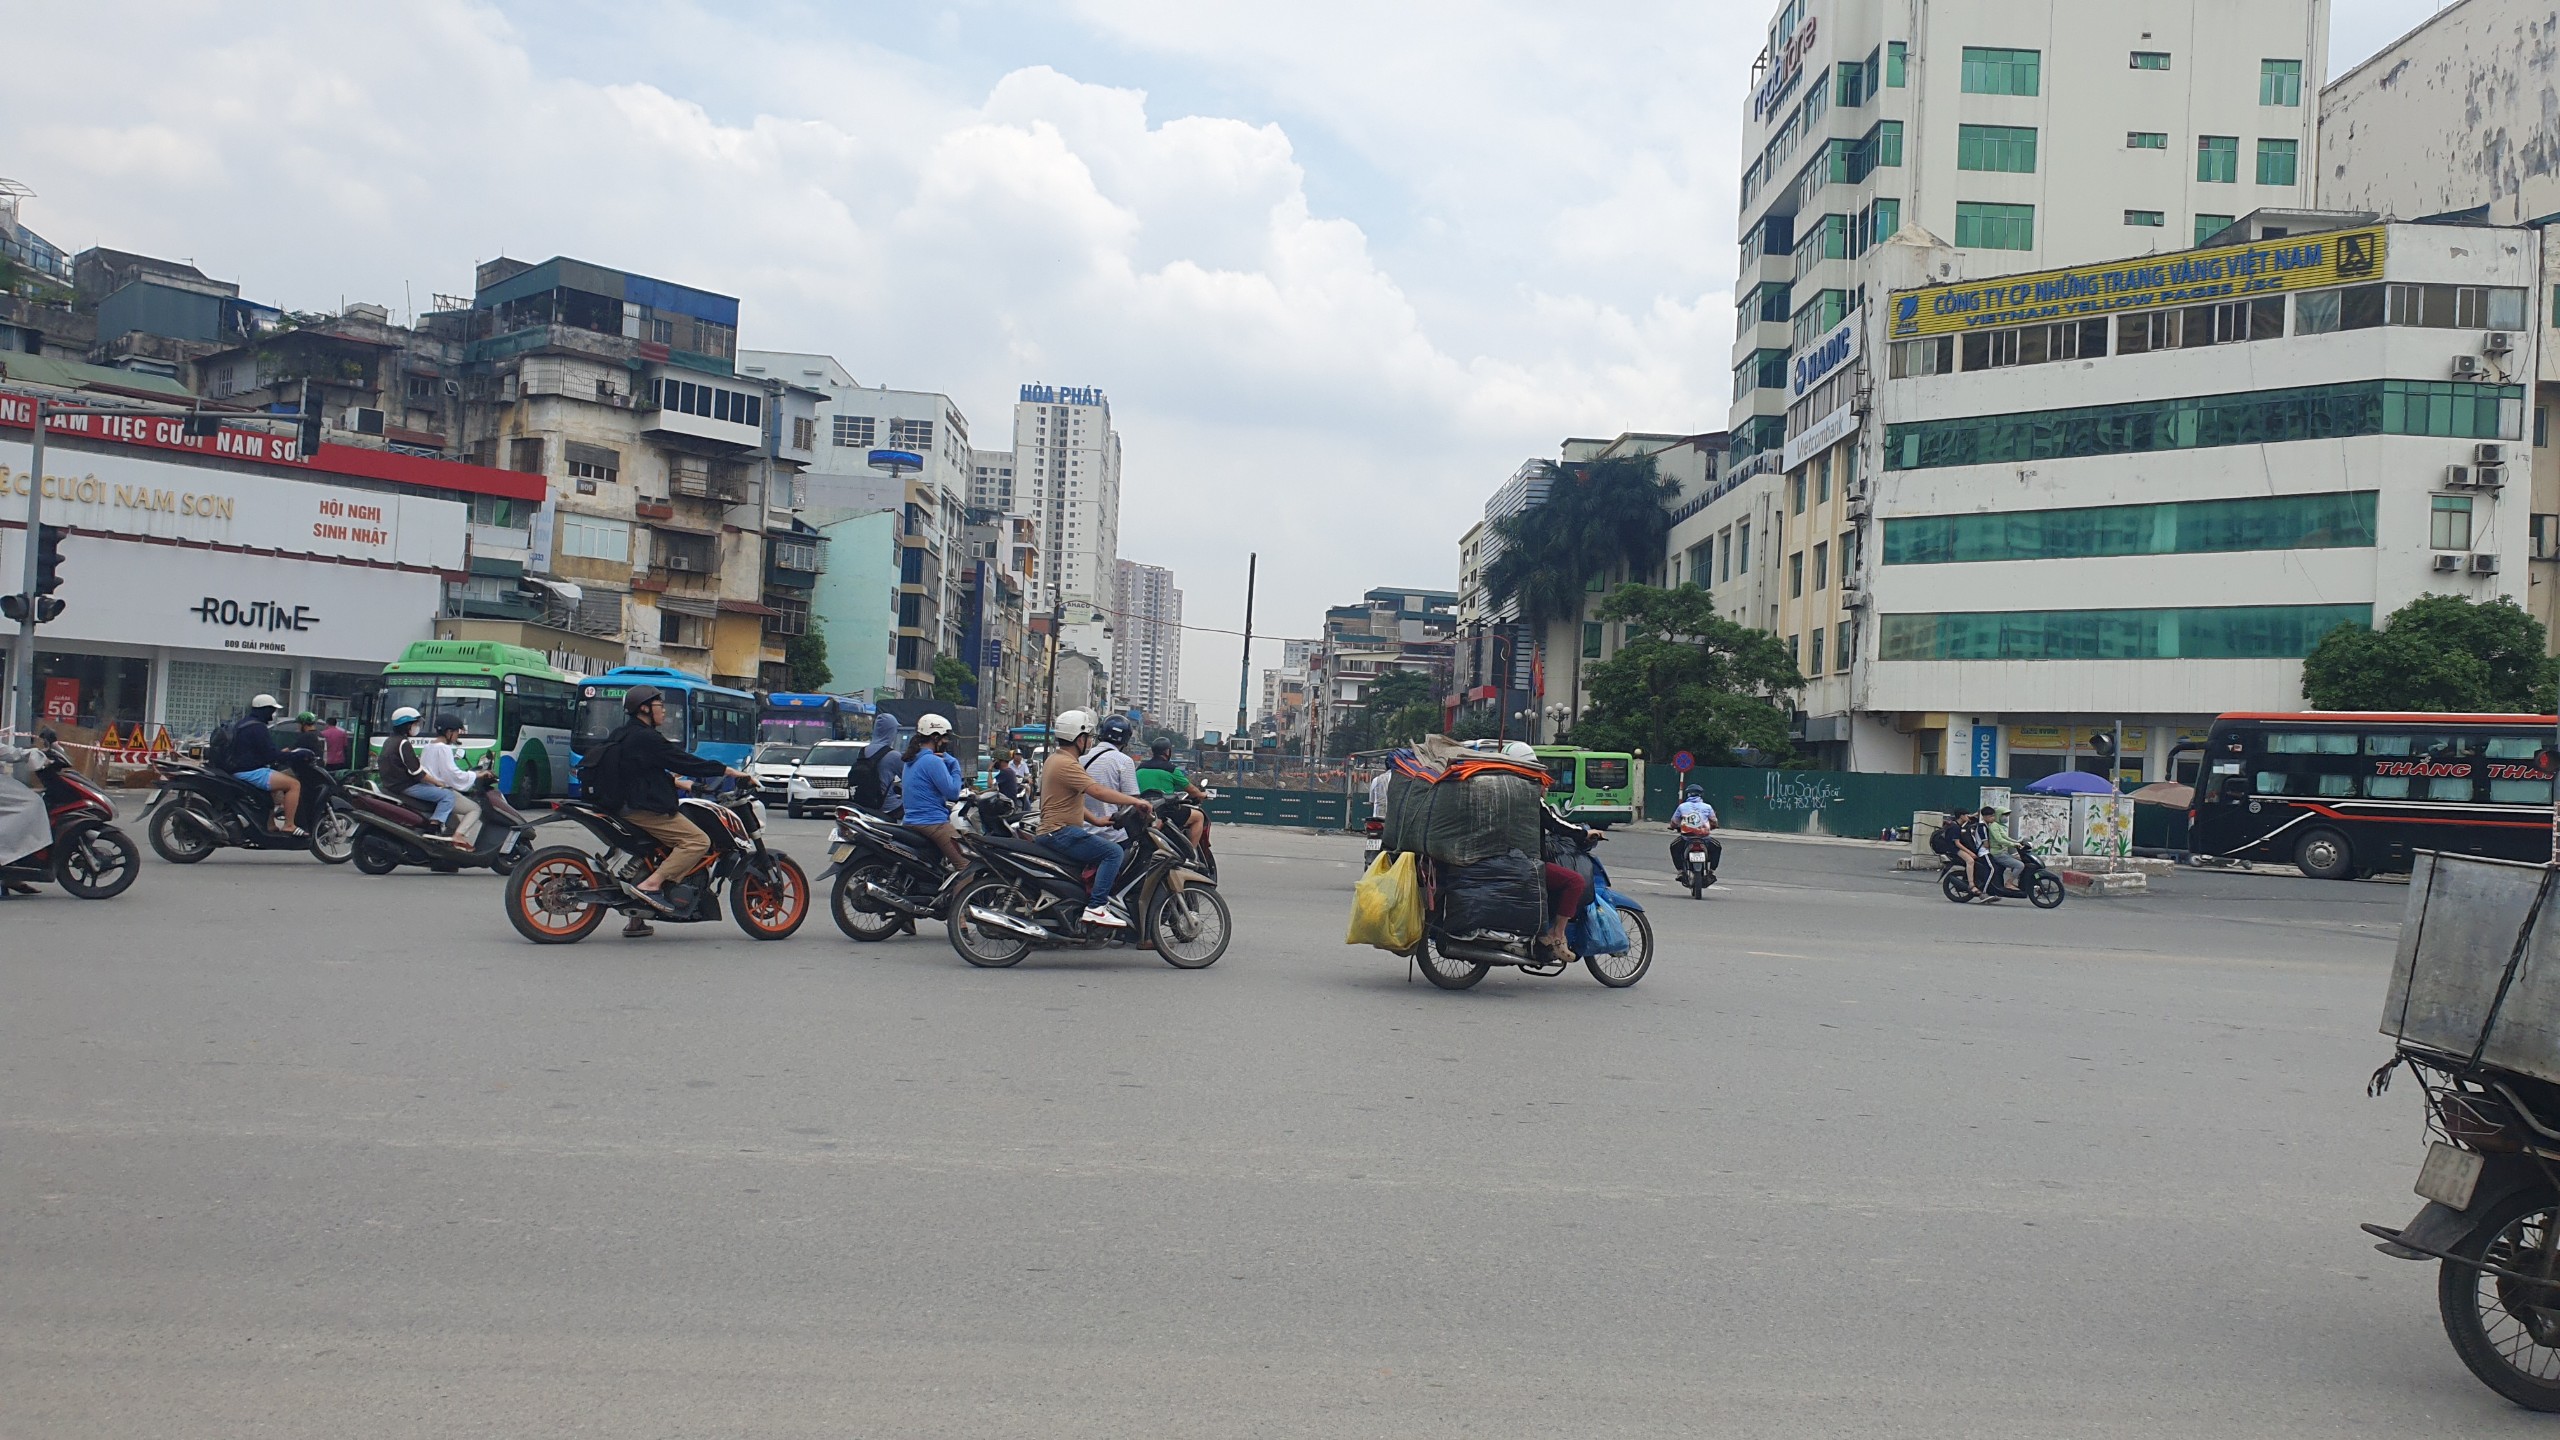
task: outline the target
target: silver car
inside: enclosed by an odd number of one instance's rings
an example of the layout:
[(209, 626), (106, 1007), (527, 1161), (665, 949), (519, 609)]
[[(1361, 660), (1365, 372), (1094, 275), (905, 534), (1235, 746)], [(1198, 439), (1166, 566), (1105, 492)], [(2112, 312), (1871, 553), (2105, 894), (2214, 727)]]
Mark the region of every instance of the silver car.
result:
[(860, 742), (829, 742), (814, 746), (800, 762), (785, 787), (786, 813), (797, 819), (812, 811), (829, 813), (850, 800), (850, 775), (864, 748)]
[(755, 747), (745, 768), (755, 777), (759, 794), (768, 806), (786, 805), (789, 782), (812, 747), (781, 742), (767, 742)]

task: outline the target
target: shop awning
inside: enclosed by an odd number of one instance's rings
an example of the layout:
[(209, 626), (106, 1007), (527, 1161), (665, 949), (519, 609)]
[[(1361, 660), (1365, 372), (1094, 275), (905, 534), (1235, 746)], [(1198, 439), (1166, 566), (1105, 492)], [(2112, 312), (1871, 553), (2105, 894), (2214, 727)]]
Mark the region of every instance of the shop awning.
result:
[(716, 601), (662, 593), (657, 597), (656, 606), (661, 611), (707, 619), (715, 617), (719, 608)]
[(719, 613), (760, 617), (772, 617), (780, 614), (778, 610), (755, 602), (723, 598), (716, 603)]
[(576, 584), (531, 576), (520, 576), (520, 585), (540, 589), (571, 605), (577, 605), (583, 597), (582, 588)]
[(658, 531), (700, 537), (717, 537), (721, 532), (718, 526), (692, 523), (668, 518), (647, 518), (640, 522), (648, 528)]

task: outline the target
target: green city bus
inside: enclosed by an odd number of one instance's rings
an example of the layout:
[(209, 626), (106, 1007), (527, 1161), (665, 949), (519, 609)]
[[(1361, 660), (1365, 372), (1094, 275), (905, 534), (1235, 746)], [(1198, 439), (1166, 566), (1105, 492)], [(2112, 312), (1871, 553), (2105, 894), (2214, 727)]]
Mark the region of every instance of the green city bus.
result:
[(1631, 753), (1589, 751), (1567, 746), (1534, 747), (1540, 763), (1555, 780), (1548, 796), (1550, 803), (1560, 803), (1568, 819), (1601, 828), (1620, 823), (1633, 823), (1637, 818), (1634, 757)]
[(495, 753), (498, 788), (518, 802), (565, 795), (571, 778), (571, 732), (578, 702), (574, 679), (550, 665), (542, 654), (524, 647), (489, 641), (418, 641), (408, 646), (400, 658), (386, 667), (367, 719), (371, 738), (366, 754), (378, 755), (393, 712), (413, 706), (422, 717), (419, 735), (424, 739), (437, 716), (448, 713), (464, 721), (464, 766), (473, 768)]

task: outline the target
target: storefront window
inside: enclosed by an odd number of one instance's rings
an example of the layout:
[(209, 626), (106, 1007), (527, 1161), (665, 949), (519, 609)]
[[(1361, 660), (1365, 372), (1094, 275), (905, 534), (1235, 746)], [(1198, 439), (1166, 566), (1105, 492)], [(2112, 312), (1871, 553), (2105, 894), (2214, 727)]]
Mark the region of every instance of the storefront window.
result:
[(180, 741), (206, 738), (216, 726), (245, 710), (250, 699), (262, 692), (286, 698), (292, 689), (290, 669), (174, 660), (167, 664), (165, 713), (168, 732)]
[(122, 729), (140, 724), (148, 714), (149, 661), (140, 658), (37, 652), (35, 692), (46, 720), (61, 729), (66, 723), (59, 706), (69, 705), (68, 728), (94, 735), (111, 723)]

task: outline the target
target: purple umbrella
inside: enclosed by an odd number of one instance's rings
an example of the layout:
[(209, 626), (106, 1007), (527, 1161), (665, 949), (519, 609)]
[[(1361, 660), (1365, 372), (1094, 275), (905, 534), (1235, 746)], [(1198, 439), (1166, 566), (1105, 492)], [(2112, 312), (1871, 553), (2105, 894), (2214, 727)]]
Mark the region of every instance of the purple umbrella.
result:
[(2116, 786), (2103, 776), (2081, 771), (2062, 771), (2032, 782), (2022, 788), (2029, 793), (2061, 795), (2079, 793), (2099, 794), (2116, 792)]

